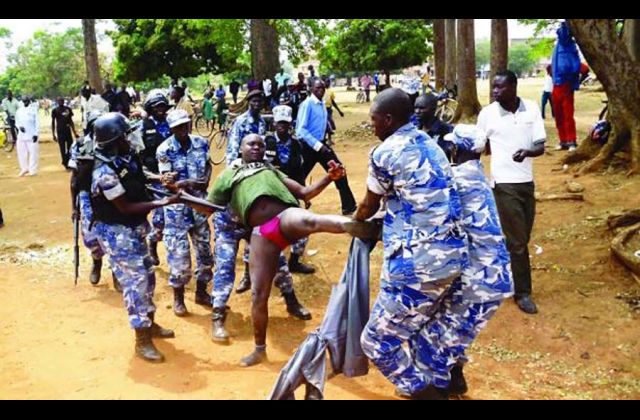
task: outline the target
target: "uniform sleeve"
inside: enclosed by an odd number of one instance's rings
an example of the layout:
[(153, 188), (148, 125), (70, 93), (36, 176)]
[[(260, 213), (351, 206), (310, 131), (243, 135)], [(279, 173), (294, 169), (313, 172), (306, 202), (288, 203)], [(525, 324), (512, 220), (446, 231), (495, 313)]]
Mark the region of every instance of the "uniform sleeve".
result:
[(156, 157), (158, 161), (158, 169), (161, 174), (171, 172), (172, 168), (172, 165), (168, 155), (168, 148), (164, 147), (158, 147), (156, 153)]
[(97, 184), (100, 189), (108, 200), (111, 201), (125, 194), (125, 190), (118, 177), (116, 173), (112, 169), (107, 166), (104, 166), (102, 171), (98, 175)]
[(231, 128), (228, 140), (226, 155), (226, 163), (228, 167), (238, 156), (240, 147), (240, 126), (242, 121), (242, 117), (238, 117)]
[(477, 123), (477, 127), (481, 129), (486, 133), (487, 131), (487, 122), (488, 124), (487, 117), (487, 113), (486, 109), (482, 109), (484, 110), (481, 110), (478, 116)]
[(378, 147), (371, 152), (370, 156), (367, 183), (367, 188), (372, 192), (379, 195), (388, 195), (393, 188), (393, 175), (396, 171), (394, 167), (396, 160), (390, 151), (382, 147)]

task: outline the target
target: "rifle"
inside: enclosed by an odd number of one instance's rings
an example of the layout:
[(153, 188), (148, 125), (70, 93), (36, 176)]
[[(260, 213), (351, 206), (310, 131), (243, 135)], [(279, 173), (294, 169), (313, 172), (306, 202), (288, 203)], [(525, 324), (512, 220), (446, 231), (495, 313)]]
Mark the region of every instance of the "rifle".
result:
[(80, 266), (79, 257), (79, 241), (80, 219), (80, 205), (79, 194), (77, 194), (75, 200), (75, 208), (74, 231), (74, 266), (75, 272), (74, 284), (76, 287), (79, 275), (79, 264)]
[[(209, 211), (225, 211), (226, 207), (217, 205), (209, 202), (209, 201), (196, 197), (183, 191), (180, 191), (180, 197), (183, 202), (187, 205), (197, 210), (204, 208)], [(172, 192), (160, 190), (146, 185), (147, 190), (156, 194), (163, 196), (172, 196), (173, 194)]]

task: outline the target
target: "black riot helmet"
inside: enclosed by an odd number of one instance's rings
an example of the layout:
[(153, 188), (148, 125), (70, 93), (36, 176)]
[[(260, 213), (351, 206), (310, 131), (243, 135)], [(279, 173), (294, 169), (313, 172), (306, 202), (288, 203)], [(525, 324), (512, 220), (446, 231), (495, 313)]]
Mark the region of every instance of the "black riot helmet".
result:
[(159, 90), (155, 90), (150, 92), (148, 96), (143, 105), (145, 111), (150, 114), (153, 108), (160, 105), (164, 105), (168, 108), (170, 107), (168, 98)]
[(128, 119), (121, 114), (116, 112), (111, 112), (103, 115), (96, 119), (94, 125), (94, 139), (96, 143), (96, 147), (100, 149), (108, 149), (118, 138), (126, 136), (130, 132), (131, 128)]

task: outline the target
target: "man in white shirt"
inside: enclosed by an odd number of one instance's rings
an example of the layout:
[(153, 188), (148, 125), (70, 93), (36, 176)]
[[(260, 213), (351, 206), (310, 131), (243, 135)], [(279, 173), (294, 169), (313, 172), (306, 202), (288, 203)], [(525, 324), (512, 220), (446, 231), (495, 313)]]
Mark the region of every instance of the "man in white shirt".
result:
[(496, 101), (482, 109), (478, 117), (478, 127), (485, 131), (490, 142), (491, 166), (491, 174), (495, 197), (503, 232), (505, 236), (511, 259), (515, 290), (514, 297), (519, 308), (526, 313), (532, 314), (537, 312), (536, 304), (531, 300), (532, 287), (528, 245), (534, 221), (535, 211), (533, 168), (533, 158), (543, 155), (546, 135), (540, 111), (534, 102), (517, 97), (517, 77), (513, 72), (506, 70), (497, 73), (493, 81), (493, 96)]
[(89, 134), (87, 126), (88, 116), (92, 111), (98, 111), (102, 113), (109, 113), (109, 103), (99, 95), (94, 93), (95, 92), (93, 89), (87, 90), (83, 89), (82, 92), (81, 107), (82, 105), (82, 120), (84, 135), (88, 135)]
[(553, 80), (551, 76), (551, 65), (547, 65), (546, 70), (546, 74), (541, 101), (542, 118), (546, 119), (545, 110), (547, 102), (549, 103), (551, 109), (552, 117), (556, 117), (555, 116), (553, 108), (553, 104), (551, 100), (551, 97), (553, 89)]
[(38, 140), (39, 124), (38, 111), (37, 107), (32, 105), (32, 99), (28, 96), (23, 96), (23, 106), (16, 111), (16, 126), (18, 130), (17, 141), (17, 151), (20, 168), (19, 176), (27, 175), (32, 176), (36, 175), (38, 170), (39, 148)]

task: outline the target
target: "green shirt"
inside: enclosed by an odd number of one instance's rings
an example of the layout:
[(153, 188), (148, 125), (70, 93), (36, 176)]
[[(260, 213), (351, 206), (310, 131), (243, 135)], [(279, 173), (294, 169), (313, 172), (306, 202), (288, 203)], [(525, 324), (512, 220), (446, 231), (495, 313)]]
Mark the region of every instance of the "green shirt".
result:
[(262, 196), (272, 197), (294, 207), (298, 207), (298, 201), (291, 193), (283, 182), (287, 175), (264, 163), (241, 164), (236, 161), (218, 177), (208, 197), (209, 201), (215, 204), (225, 206), (229, 204), (234, 213), (242, 218), (242, 224), (247, 225), (248, 212), (255, 200)]
[(203, 103), (203, 114), (206, 120), (209, 121), (213, 120), (214, 116), (213, 109), (213, 102), (209, 99), (205, 99)]

